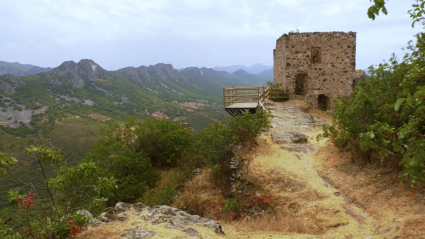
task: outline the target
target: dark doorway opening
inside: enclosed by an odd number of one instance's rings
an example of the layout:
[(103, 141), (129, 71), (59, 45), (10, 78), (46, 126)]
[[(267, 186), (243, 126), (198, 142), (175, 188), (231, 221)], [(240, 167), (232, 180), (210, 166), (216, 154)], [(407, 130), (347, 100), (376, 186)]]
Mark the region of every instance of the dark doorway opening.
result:
[(328, 97), (325, 95), (321, 94), (320, 96), (319, 94), (318, 101), (318, 108), (322, 110), (322, 111), (326, 111), (326, 110), (330, 109), (330, 104), (329, 97)]
[(305, 95), (305, 87), (307, 79), (307, 74), (305, 73), (297, 73), (295, 79), (295, 94), (298, 95)]

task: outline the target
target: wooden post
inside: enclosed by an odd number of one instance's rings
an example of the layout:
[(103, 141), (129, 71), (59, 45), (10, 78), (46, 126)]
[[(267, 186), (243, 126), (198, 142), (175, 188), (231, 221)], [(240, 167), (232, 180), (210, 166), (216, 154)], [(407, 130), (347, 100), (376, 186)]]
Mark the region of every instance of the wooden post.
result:
[(259, 95), (259, 91), (260, 87), (257, 87), (257, 103), (259, 106), (260, 99)]
[(225, 107), (226, 106), (225, 103), (226, 100), (224, 99), (226, 99), (225, 94), (225, 89), (223, 86), (223, 106)]

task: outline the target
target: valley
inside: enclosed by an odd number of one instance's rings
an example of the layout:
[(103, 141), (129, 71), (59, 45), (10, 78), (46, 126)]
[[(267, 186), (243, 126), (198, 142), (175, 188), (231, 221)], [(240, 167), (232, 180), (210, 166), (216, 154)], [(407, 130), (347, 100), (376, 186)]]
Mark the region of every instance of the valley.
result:
[[(188, 123), (198, 132), (215, 120), (224, 120), (226, 114), (222, 107), (222, 88), (233, 85), (243, 85), (247, 86), (263, 84), (272, 79), (254, 75), (241, 76), (206, 68), (189, 67), (178, 71), (169, 64), (122, 68), (116, 71), (107, 71), (93, 61), (85, 59), (78, 62), (68, 61), (53, 69), (49, 68), (39, 74), (18, 77), (11, 74), (0, 75), (0, 151), (12, 154), (21, 160), (14, 169), (17, 174), (24, 174), (32, 170), (30, 165), (24, 163), (30, 159), (24, 153), (25, 149), (31, 145), (45, 144), (60, 151), (64, 156), (68, 166), (76, 165), (94, 145), (99, 138), (98, 128), (105, 127), (107, 121), (125, 122), (131, 116), (139, 119), (156, 118)], [(0, 187), (0, 210), (8, 205), (5, 196), (9, 188), (18, 187), (8, 179)], [(16, 73), (14, 70), (2, 73)], [(57, 169), (52, 168), (51, 174)], [(42, 178), (33, 180), (39, 182)]]

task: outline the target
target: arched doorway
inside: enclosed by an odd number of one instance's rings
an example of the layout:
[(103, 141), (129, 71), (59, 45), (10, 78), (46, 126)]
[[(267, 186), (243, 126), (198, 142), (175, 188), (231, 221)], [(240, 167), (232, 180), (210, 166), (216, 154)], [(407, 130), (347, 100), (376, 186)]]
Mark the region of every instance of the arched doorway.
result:
[(330, 102), (329, 97), (325, 96), (327, 95), (321, 94), (318, 97), (318, 108), (322, 110), (322, 111), (326, 111), (326, 110), (330, 109)]
[(305, 95), (305, 87), (307, 80), (307, 74), (305, 73), (297, 73), (295, 79), (295, 95)]

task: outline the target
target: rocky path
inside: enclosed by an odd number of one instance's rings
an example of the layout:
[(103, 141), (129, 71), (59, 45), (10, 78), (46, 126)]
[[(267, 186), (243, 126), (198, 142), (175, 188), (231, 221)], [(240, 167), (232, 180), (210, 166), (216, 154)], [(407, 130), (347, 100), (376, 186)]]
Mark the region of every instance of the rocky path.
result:
[(263, 135), (259, 140), (255, 152), (250, 154), (251, 161), (249, 165), (247, 180), (253, 183), (252, 189), (272, 194), (281, 209), (280, 214), (267, 217), (262, 221), (222, 224), (224, 232), (229, 231), (228, 238), (358, 238), (362, 239), (391, 238), (425, 238), (425, 191), (423, 187), (416, 187), (413, 191), (398, 180), (398, 171), (385, 165), (369, 165), (362, 167), (353, 164), (351, 153), (337, 150), (328, 140), (316, 141), (316, 135), (322, 132), (322, 124), (331, 123), (331, 116), (318, 110), (309, 110), (306, 102), (292, 100), (267, 106), (273, 115), (272, 123), (273, 127), (268, 135)]
[[(290, 102), (288, 103), (276, 103), (268, 106), (273, 116), (272, 123), (273, 127), (269, 135), (262, 136), (256, 151), (252, 156), (252, 162), (250, 163), (248, 181), (257, 181), (257, 189), (272, 193), (275, 199), (280, 201), (288, 214), (286, 220), (287, 232), (281, 233), (272, 231), (283, 231), (277, 226), (278, 222), (270, 222), (270, 228), (255, 228), (255, 232), (241, 229), (234, 229), (231, 238), (372, 238), (376, 224), (373, 218), (360, 207), (350, 201), (344, 193), (322, 178), (318, 170), (321, 162), (317, 160), (317, 150), (326, 145), (325, 139), (318, 143), (315, 136), (321, 132), (321, 125), (329, 123), (318, 116), (313, 116), (305, 112), (302, 102)], [(222, 225), (225, 232), (227, 225)]]

